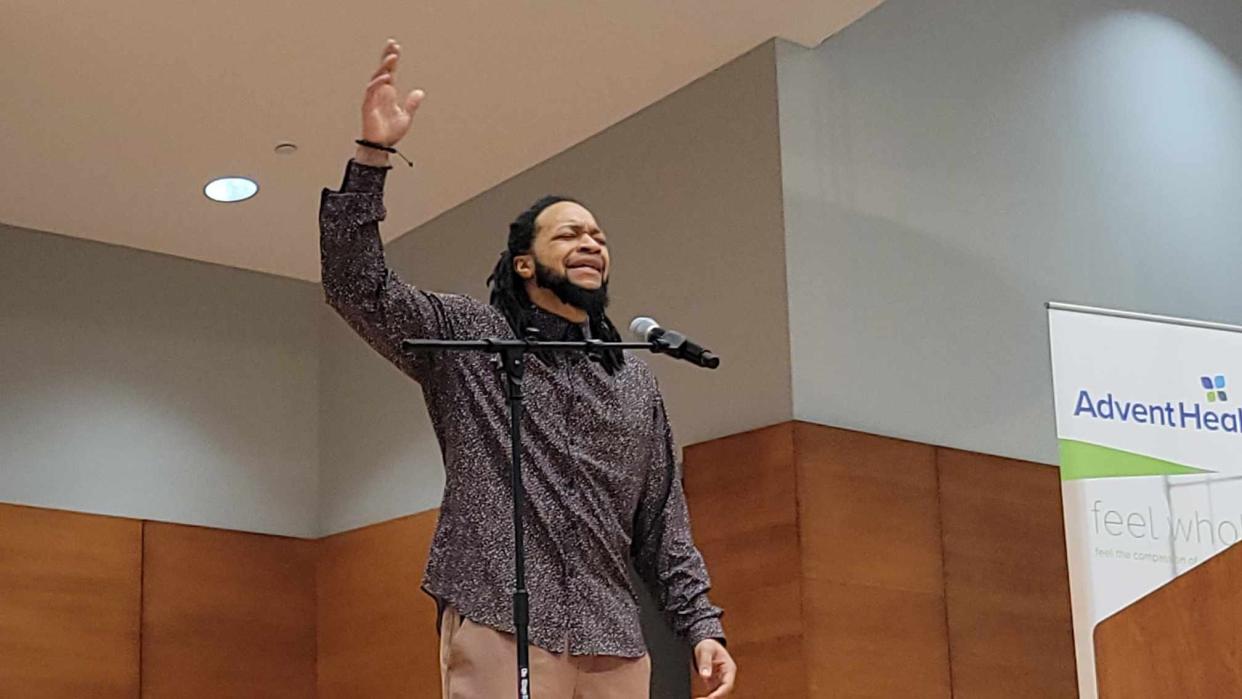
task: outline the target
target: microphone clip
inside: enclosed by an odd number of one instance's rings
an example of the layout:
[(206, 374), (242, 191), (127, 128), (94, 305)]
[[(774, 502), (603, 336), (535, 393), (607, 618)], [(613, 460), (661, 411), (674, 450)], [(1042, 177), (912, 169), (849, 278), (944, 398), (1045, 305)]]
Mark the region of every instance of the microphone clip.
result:
[(659, 327), (655, 327), (650, 330), (648, 338), (657, 352), (688, 361), (698, 366), (711, 369), (717, 368), (720, 362), (719, 358), (706, 349), (692, 342), (684, 334)]

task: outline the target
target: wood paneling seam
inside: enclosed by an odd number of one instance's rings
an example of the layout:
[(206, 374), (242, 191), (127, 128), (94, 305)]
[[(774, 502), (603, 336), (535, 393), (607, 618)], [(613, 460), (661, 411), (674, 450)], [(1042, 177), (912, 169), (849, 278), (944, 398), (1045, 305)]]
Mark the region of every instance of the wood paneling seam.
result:
[(145, 559), (146, 547), (145, 537), (147, 524), (147, 520), (139, 520), (140, 539), (139, 556), (139, 597), (138, 620), (138, 672), (137, 693), (138, 699), (143, 696), (143, 648), (144, 614), (146, 603), (145, 595), (146, 565)]
[(941, 484), (941, 458), (942, 448), (933, 446), (933, 461), (936, 480), (936, 505), (942, 576), (942, 594), (944, 614), (944, 627), (950, 694), (951, 699), (956, 695), (956, 686), (954, 680), (954, 657), (952, 647), (952, 634), (950, 630), (949, 593), (948, 579), (949, 573), (948, 559), (946, 553), (944, 518), (943, 514), (944, 504), (943, 492)]
[(796, 420), (789, 425), (790, 452), (794, 480), (795, 532), (797, 547), (798, 580), (799, 586), (798, 615), (798, 632), (799, 656), (802, 662), (802, 683), (804, 687), (805, 696), (810, 696), (810, 675), (806, 668), (807, 661), (806, 646), (807, 625), (806, 602), (807, 588), (803, 557), (802, 516), (800, 475), (801, 463), (798, 440), (799, 424)]

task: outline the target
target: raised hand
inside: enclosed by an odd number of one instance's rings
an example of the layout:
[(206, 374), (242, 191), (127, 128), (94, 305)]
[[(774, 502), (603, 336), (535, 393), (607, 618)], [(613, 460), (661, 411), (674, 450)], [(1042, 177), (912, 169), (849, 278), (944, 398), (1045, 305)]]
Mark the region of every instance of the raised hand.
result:
[[(414, 89), (403, 99), (399, 99), (397, 91), (393, 84), (393, 78), (400, 58), (401, 48), (395, 39), (388, 39), (379, 66), (366, 87), (362, 108), (362, 139), (392, 147), (408, 133), (414, 115), (426, 94), (420, 89)], [(382, 155), (386, 161), (386, 156), (383, 152), (359, 147), (359, 155), (363, 155), (363, 150), (370, 150), (369, 159)]]

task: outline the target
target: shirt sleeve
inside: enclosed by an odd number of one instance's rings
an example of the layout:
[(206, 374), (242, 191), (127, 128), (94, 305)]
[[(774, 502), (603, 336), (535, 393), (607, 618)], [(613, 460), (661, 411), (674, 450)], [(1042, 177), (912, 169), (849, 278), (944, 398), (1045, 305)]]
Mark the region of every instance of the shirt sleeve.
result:
[(402, 281), (398, 275), (387, 267), (378, 225), (387, 216), (383, 201), (383, 190), (388, 168), (363, 165), (350, 159), (340, 191), (322, 190), (319, 211), (322, 285), (327, 303), (378, 352), (416, 380), (423, 381), (432, 366), (434, 354), (405, 352), (401, 344), (403, 339), (458, 339), (464, 335), (479, 336), (488, 319), (490, 309), (474, 299), (465, 296), (424, 291)]
[(652, 591), (672, 629), (692, 646), (709, 637), (725, 643), (725, 636), (721, 622), (722, 610), (709, 601), (710, 581), (702, 555), (693, 543), (680, 469), (675, 460), (675, 444), (662, 399), (657, 391), (653, 413), (652, 458), (636, 522), (634, 563), (636, 569)]

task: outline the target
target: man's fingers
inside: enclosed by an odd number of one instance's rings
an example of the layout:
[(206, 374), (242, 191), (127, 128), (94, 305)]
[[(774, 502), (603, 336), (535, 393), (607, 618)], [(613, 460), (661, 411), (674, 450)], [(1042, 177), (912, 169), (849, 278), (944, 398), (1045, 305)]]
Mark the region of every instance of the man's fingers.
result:
[(727, 691), (732, 690), (735, 684), (737, 668), (735, 663), (731, 661), (724, 668), (722, 689)]
[(400, 46), (395, 39), (389, 38), (386, 43), (384, 49), (381, 54), (381, 63), (391, 54), (394, 53), (400, 54)]
[(407, 112), (412, 114), (418, 107), (425, 97), (424, 91), (420, 89), (415, 89), (406, 97), (405, 108)]
[(736, 666), (730, 662), (723, 665), (719, 686), (713, 692), (708, 695), (707, 699), (720, 699), (728, 695), (732, 690), (734, 686), (736, 671)]
[(379, 66), (372, 76), (372, 78), (377, 77), (383, 73), (391, 73), (395, 71), (399, 57), (399, 53), (388, 53), (381, 61)]
[(710, 648), (706, 645), (701, 645), (695, 648), (695, 667), (700, 676), (706, 680), (711, 676), (712, 660), (712, 653)]
[(390, 71), (395, 68), (395, 62), (399, 56), (401, 50), (400, 46), (394, 38), (389, 38), (386, 42), (385, 46), (381, 54), (380, 65), (373, 77), (378, 76), (380, 72), (387, 70)]
[(707, 699), (719, 699), (723, 697), (728, 697), (729, 693), (733, 691), (733, 669), (726, 669), (723, 677), (718, 680), (719, 683), (713, 692), (707, 695)]
[(390, 84), (392, 80), (392, 73), (383, 73), (372, 79), (366, 86), (365, 91), (368, 97), (379, 87), (386, 84)]

